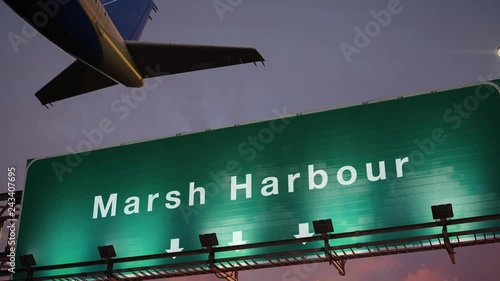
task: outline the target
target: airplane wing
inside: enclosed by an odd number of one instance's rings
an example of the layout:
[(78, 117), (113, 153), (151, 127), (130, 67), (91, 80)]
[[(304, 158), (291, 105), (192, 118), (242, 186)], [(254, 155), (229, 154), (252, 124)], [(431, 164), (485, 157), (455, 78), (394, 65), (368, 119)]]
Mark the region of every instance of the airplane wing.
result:
[(145, 77), (153, 77), (200, 70), (220, 67), (255, 62), (264, 62), (265, 60), (257, 50), (253, 48), (230, 47), (214, 46), (190, 45), (154, 43), (133, 41), (126, 41), (126, 45), (128, 49), (135, 61), (136, 65)]
[(35, 95), (43, 105), (49, 104), (53, 102), (65, 99), (111, 86), (116, 85), (117, 83), (101, 73), (82, 62), (77, 60), (69, 66), (35, 94)]

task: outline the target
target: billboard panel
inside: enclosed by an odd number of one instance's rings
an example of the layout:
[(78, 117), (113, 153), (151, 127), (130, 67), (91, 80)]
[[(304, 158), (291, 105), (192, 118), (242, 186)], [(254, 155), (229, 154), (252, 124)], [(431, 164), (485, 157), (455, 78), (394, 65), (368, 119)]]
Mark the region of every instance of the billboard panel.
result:
[[(311, 221), (332, 218), (335, 233), (340, 233), (421, 223), (432, 221), (431, 206), (452, 202), (456, 219), (500, 213), (500, 180), (498, 176), (500, 153), (500, 96), (496, 84), (484, 84), (345, 108), (278, 118), (273, 120), (101, 149), (93, 151), (35, 160), (29, 163), (21, 217), (17, 255), (34, 254), (38, 266), (43, 266), (99, 260), (98, 246), (114, 244), (118, 258), (180, 252), (201, 249), (198, 234), (216, 233), (221, 247), (308, 237), (315, 235)], [(234, 258), (256, 254), (298, 250), (321, 246), (318, 242), (312, 243), (224, 252), (218, 258)], [(139, 261), (116, 266), (134, 267), (206, 260), (205, 254)], [(363, 242), (378, 239), (406, 238), (409, 231), (363, 238)], [(82, 268), (37, 272), (35, 276), (82, 272)], [(354, 237), (335, 241), (336, 245), (361, 242)], [(473, 227), (498, 226), (498, 222), (482, 222)], [(89, 132), (89, 141), (98, 136), (98, 131)], [(423, 229), (410, 234), (426, 235), (429, 230)], [(467, 230), (467, 226), (457, 225), (450, 230)], [(104, 270), (105, 266), (94, 266), (90, 270)]]

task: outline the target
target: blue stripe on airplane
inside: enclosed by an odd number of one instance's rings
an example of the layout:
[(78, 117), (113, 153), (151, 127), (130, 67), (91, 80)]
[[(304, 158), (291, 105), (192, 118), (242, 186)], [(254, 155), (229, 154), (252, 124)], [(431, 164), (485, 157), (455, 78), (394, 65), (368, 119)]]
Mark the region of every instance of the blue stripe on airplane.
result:
[(78, 1), (72, 0), (60, 5), (57, 1), (32, 1), (4, 0), (17, 14), (21, 15), (44, 36), (67, 52), (80, 59), (94, 66), (100, 65), (103, 59), (102, 48), (95, 28)]
[(110, 17), (113, 21), (117, 29), (125, 40), (138, 40), (142, 34), (154, 4), (152, 0), (101, 0), (107, 11)]

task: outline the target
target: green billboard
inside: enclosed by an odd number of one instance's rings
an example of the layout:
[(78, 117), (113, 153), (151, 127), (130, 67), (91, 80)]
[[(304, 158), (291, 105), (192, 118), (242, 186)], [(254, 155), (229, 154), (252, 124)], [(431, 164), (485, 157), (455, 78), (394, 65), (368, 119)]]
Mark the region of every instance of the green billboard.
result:
[[(221, 247), (310, 237), (314, 235), (311, 221), (332, 218), (335, 233), (339, 233), (432, 222), (431, 205), (451, 203), (456, 218), (474, 217), (500, 213), (500, 128), (500, 97), (496, 80), (461, 88), (331, 110), (292, 116), (281, 116), (282, 109), (276, 109), (277, 119), (166, 138), (31, 161), (28, 167), (16, 256), (33, 254), (39, 267), (99, 260), (98, 246), (113, 244), (118, 258), (169, 253), (179, 253), (201, 249), (199, 234), (216, 233)], [(218, 258), (234, 258), (285, 250), (299, 250), (317, 246), (319, 242), (276, 247), (266, 247), (221, 253)], [(205, 254), (124, 263), (115, 267), (134, 267), (203, 261), (207, 259)], [(35, 277), (75, 273), (88, 269), (71, 268), (62, 270), (36, 272)], [(363, 243), (374, 239), (405, 238), (405, 232), (364, 238)], [(499, 226), (497, 221), (476, 223), (473, 228)], [(346, 238), (335, 243), (358, 243), (357, 238)], [(88, 133), (89, 141), (103, 133), (96, 130)], [(471, 226), (455, 225), (453, 231), (467, 230)], [(411, 234), (426, 235), (430, 230), (422, 229)], [(105, 266), (94, 266), (88, 270), (104, 270)]]

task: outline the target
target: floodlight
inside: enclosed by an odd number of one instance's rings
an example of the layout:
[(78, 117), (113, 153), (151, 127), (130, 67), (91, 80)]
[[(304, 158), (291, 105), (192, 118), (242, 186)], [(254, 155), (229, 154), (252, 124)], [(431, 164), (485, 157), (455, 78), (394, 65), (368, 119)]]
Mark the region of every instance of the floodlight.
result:
[(433, 218), (433, 219), (438, 220), (444, 220), (448, 218), (452, 218), (454, 216), (453, 213), (452, 204), (445, 204), (441, 205), (436, 205), (431, 207)]
[(100, 255), (102, 259), (110, 259), (117, 256), (113, 245), (107, 245), (105, 246), (99, 246), (98, 249)]
[(315, 233), (318, 234), (324, 234), (329, 233), (334, 231), (331, 219), (325, 219), (327, 220), (323, 220), (313, 221), (313, 225)]
[(27, 254), (29, 255), (21, 255), (20, 258), (21, 265), (24, 267), (31, 267), (36, 265), (36, 262), (33, 255), (31, 254)]
[(202, 247), (210, 248), (211, 247), (219, 245), (219, 243), (217, 237), (215, 233), (211, 233), (207, 234), (200, 234), (199, 237)]
[(499, 56), (500, 58), (500, 47), (498, 47), (497, 50), (496, 54), (497, 52), (497, 56)]

